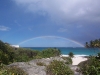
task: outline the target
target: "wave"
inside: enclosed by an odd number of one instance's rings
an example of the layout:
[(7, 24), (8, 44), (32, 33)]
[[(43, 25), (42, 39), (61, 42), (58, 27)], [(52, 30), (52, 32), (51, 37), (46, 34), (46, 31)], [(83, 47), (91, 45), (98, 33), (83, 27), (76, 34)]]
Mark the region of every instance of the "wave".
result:
[[(82, 54), (80, 55), (74, 55), (74, 57), (83, 57), (88, 56), (90, 55), (86, 55)], [(59, 56), (67, 57), (70, 55), (68, 55), (63, 54)]]

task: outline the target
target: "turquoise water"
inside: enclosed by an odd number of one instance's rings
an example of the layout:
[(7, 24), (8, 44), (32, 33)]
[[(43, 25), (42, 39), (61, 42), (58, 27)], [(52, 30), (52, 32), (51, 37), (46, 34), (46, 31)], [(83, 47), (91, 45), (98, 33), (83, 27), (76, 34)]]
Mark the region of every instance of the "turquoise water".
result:
[[(99, 51), (100, 53), (100, 49), (98, 48), (85, 48), (81, 47), (83, 48), (77, 48), (79, 47), (75, 48), (69, 47), (71, 48), (65, 47), (55, 47), (58, 48), (61, 52), (62, 54), (66, 55), (70, 52), (72, 52), (76, 55), (96, 55)], [(39, 51), (49, 48), (47, 47), (26, 47), (24, 48), (29, 48), (35, 50), (41, 50)], [(52, 48), (51, 46), (50, 48)]]

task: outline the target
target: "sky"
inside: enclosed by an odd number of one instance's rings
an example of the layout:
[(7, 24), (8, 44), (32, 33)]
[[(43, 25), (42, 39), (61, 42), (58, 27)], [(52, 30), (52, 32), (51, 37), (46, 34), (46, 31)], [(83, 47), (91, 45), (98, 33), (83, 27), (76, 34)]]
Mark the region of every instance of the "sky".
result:
[(82, 47), (86, 44), (84, 43), (87, 42), (91, 40), (99, 39), (100, 37), (100, 5), (100, 0), (0, 0), (0, 40), (4, 41), (2, 42), (7, 42), (13, 45), (19, 45), (22, 47)]

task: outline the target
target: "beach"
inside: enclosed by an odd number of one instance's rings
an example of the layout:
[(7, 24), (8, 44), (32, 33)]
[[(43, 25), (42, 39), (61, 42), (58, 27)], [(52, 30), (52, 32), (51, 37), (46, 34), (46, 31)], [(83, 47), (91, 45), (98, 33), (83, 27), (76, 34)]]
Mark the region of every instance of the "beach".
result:
[[(80, 62), (85, 61), (87, 60), (86, 56), (88, 55), (74, 55), (73, 59), (72, 57), (72, 63), (73, 61), (72, 65), (78, 65)], [(68, 57), (68, 55), (61, 55), (61, 57)]]

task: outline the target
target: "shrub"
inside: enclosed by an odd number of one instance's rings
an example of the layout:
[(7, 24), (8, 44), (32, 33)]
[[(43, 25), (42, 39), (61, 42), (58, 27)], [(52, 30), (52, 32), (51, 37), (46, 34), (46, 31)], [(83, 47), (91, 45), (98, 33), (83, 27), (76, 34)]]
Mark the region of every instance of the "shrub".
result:
[(24, 55), (20, 55), (15, 58), (15, 61), (18, 62), (26, 62), (30, 60), (30, 59), (27, 55), (23, 54)]
[(65, 64), (72, 64), (72, 59), (69, 57), (61, 57), (65, 60), (66, 60)]
[(14, 72), (14, 75), (27, 75), (23, 70), (15, 66), (8, 68), (7, 71), (8, 73), (12, 73), (13, 74)]
[(0, 49), (0, 64), (3, 63), (4, 64), (8, 64), (9, 62), (9, 58), (8, 54), (6, 54), (2, 51)]
[(65, 66), (64, 62), (55, 60), (51, 62), (50, 65), (49, 65), (45, 68), (47, 68), (47, 75), (73, 75), (73, 71), (66, 65)]
[(42, 58), (47, 58), (51, 57), (58, 56), (61, 54), (60, 51), (60, 50), (52, 48), (48, 48), (48, 49), (43, 50), (41, 53)]
[(44, 66), (46, 65), (42, 62), (37, 62), (36, 64), (39, 66)]
[(0, 75), (28, 75), (25, 73), (26, 72), (21, 69), (15, 66), (11, 67), (8, 67), (3, 64), (1, 64), (0, 67)]
[(24, 62), (28, 61), (37, 57), (40, 52), (38, 51), (33, 50), (29, 49), (19, 48), (20, 49), (16, 50), (15, 54), (15, 58), (14, 59), (16, 63), (16, 61), (19, 62)]
[(98, 56), (97, 54), (96, 59), (100, 60), (100, 53), (98, 53)]
[(79, 64), (81, 72), (85, 75), (99, 75), (100, 73), (100, 61), (98, 60), (94, 57), (90, 57), (90, 59), (86, 61), (82, 62)]
[(0, 39), (0, 63), (9, 64), (11, 62), (13, 62), (14, 55), (14, 51), (12, 47), (8, 44), (3, 43)]
[(69, 55), (69, 57), (73, 58), (74, 56), (75, 55), (71, 52), (67, 55)]

